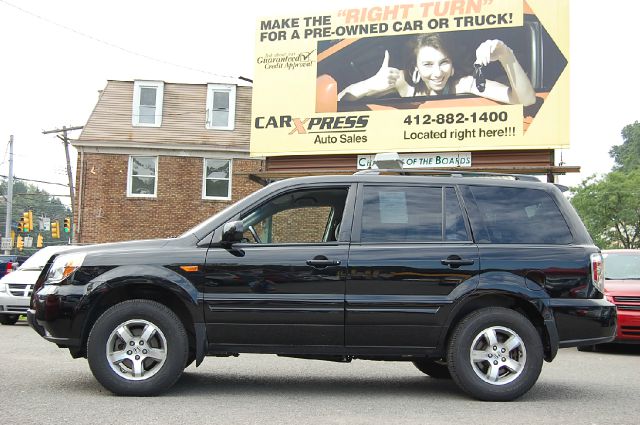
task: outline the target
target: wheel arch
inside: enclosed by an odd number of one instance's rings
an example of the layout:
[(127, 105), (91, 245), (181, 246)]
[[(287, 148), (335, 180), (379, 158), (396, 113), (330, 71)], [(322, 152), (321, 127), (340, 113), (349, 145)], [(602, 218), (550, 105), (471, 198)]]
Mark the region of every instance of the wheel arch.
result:
[(445, 353), (449, 341), (458, 323), (465, 317), (473, 312), (483, 308), (492, 307), (501, 307), (513, 310), (518, 312), (527, 318), (533, 325), (540, 336), (544, 351), (544, 357), (546, 361), (551, 361), (557, 352), (557, 331), (554, 338), (555, 326), (551, 330), (549, 320), (546, 316), (549, 314), (544, 303), (534, 300), (528, 299), (516, 294), (506, 292), (490, 291), (472, 294), (460, 301), (456, 307), (450, 313), (444, 326), (445, 332), (442, 333), (438, 342), (439, 351)]
[(179, 286), (173, 282), (160, 279), (150, 279), (148, 276), (140, 279), (129, 277), (125, 279), (118, 279), (105, 283), (91, 292), (86, 299), (85, 306), (89, 306), (82, 321), (81, 340), (80, 346), (72, 352), (72, 357), (86, 357), (86, 346), (89, 335), (95, 323), (102, 314), (111, 307), (122, 302), (135, 299), (143, 299), (157, 302), (166, 306), (176, 314), (182, 323), (188, 336), (190, 352), (196, 353), (196, 347), (198, 346), (196, 326), (199, 317), (197, 303)]

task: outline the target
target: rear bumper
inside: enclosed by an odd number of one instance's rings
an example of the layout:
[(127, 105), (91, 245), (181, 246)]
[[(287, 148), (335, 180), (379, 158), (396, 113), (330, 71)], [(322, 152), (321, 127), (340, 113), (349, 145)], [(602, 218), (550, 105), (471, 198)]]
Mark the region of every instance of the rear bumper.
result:
[(550, 299), (549, 306), (553, 312), (558, 334), (558, 346), (562, 348), (596, 344), (614, 341), (616, 334), (617, 315), (615, 305), (604, 299)]

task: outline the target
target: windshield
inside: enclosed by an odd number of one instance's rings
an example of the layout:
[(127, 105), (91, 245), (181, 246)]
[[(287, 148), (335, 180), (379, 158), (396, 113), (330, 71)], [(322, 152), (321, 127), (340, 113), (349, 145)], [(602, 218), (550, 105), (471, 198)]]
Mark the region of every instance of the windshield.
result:
[(210, 226), (212, 222), (216, 221), (219, 217), (223, 216), (229, 212), (232, 209), (242, 202), (250, 198), (256, 199), (262, 196), (263, 192), (269, 192), (272, 188), (268, 187), (264, 187), (259, 190), (247, 196), (239, 201), (228, 206), (214, 215), (190, 229), (189, 229), (179, 236), (183, 237), (190, 234), (195, 234), (199, 232), (204, 229), (206, 229)]
[(225, 208), (221, 211), (212, 216), (206, 220), (198, 224), (192, 228), (184, 232), (180, 237), (183, 237), (190, 234), (195, 233), (209, 226), (210, 223), (214, 221), (219, 217), (225, 214), (230, 209), (236, 205), (232, 204)]
[(636, 279), (640, 280), (640, 252), (633, 254), (607, 253), (603, 254), (605, 262), (605, 279), (614, 280)]

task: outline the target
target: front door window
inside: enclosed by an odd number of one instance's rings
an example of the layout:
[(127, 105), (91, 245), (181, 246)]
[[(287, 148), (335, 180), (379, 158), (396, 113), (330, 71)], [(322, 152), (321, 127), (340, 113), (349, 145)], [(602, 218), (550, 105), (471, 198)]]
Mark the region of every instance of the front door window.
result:
[(281, 195), (261, 206), (244, 217), (245, 238), (247, 242), (266, 244), (309, 244), (333, 242), (338, 241), (338, 234), (348, 189), (343, 188), (317, 189), (302, 190)]

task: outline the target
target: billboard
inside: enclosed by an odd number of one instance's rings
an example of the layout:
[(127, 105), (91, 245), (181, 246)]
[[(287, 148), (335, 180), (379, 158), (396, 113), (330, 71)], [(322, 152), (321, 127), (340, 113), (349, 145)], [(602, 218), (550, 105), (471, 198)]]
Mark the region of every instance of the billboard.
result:
[(427, 152), (568, 148), (569, 32), (568, 0), (451, 0), (392, 4), (340, 10), (318, 15), (262, 18), (258, 20), (252, 113), (251, 156), (305, 155), (345, 153), (404, 152)]

